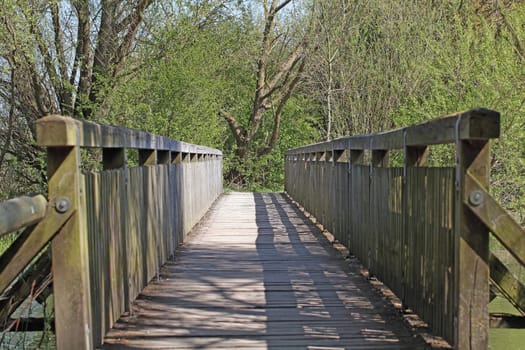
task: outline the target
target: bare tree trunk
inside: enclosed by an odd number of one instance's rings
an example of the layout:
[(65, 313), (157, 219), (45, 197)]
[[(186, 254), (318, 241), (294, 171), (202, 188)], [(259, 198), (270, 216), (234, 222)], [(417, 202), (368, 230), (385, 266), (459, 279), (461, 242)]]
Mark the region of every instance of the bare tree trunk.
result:
[[(226, 111), (220, 111), (219, 115), (227, 122), (234, 137), (237, 147), (236, 156), (243, 160), (247, 159), (252, 155), (260, 156), (270, 153), (277, 145), (284, 106), (291, 96), (295, 88), (301, 80), (301, 74), (304, 69), (306, 42), (305, 38), (289, 49), (288, 53), (281, 61), (273, 51), (278, 40), (287, 40), (287, 38), (281, 39), (274, 32), (275, 20), (278, 13), (292, 1), (286, 0), (280, 2), (276, 0), (263, 0), (265, 22), (261, 44), (261, 50), (257, 62), (257, 75), (251, 111), (248, 122), (246, 127), (241, 126), (236, 117)], [(271, 136), (260, 148), (252, 149), (256, 136), (262, 125), (265, 118), (271, 117), (273, 121), (273, 127)], [(270, 66), (277, 66), (274, 71)]]

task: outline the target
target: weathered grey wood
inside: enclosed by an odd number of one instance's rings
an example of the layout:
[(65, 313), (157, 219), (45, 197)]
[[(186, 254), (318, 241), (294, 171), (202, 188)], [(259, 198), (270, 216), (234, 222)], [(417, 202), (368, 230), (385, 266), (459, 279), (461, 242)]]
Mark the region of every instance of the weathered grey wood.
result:
[[(500, 113), (485, 109), (475, 109), (428, 121), (399, 129), (375, 134), (351, 136), (330, 141), (296, 148), (285, 152), (285, 154), (294, 154), (320, 152), (349, 149), (364, 150), (370, 149), (375, 150), (387, 150), (402, 149), (407, 146), (423, 146), (441, 144), (454, 143), (458, 135), (460, 140), (498, 138), (500, 131)], [(459, 135), (455, 131), (459, 129)]]
[[(9, 285), (22, 271), (40, 251), (44, 248), (60, 229), (73, 215), (72, 210), (65, 213), (59, 213), (51, 209), (47, 216), (36, 225), (34, 229), (29, 228), (23, 232), (0, 258), (0, 291), (4, 291)], [(54, 205), (54, 200), (52, 199), (50, 204)], [(67, 179), (63, 182), (68, 185)]]
[(465, 188), (467, 173), (471, 175), (486, 189), (488, 189), (490, 169), (490, 146), (488, 140), (471, 140), (467, 141), (458, 141), (456, 147), (457, 159), (456, 172), (457, 190), (455, 208), (455, 233), (456, 245), (455, 284), (457, 323), (455, 343), (459, 349), (488, 349), (488, 339), (489, 319), (488, 314), (489, 292), (489, 268), (488, 264), (489, 252), (489, 232), (485, 225), (474, 215), (464, 203), (467, 195)]
[[(495, 201), (482, 183), (473, 174), (468, 173), (465, 180), (464, 203), (490, 230), (494, 235), (521, 264), (525, 267), (525, 229), (519, 225), (509, 213), (504, 210), (500, 204)], [(481, 202), (477, 205), (473, 205), (469, 199), (471, 194), (477, 192), (481, 197)]]
[(512, 304), (525, 316), (525, 287), (507, 268), (494, 254), (490, 254), (489, 261), (491, 281), (496, 284), (499, 289)]
[(70, 208), (65, 207), (65, 213), (73, 214), (52, 240), (52, 269), (53, 277), (55, 329), (57, 349), (92, 349), (93, 347), (90, 331), (92, 327), (89, 270), (89, 256), (84, 214), (82, 207), (80, 193), (84, 193), (80, 176), (80, 149), (77, 145), (72, 147), (48, 148), (48, 187), (50, 201), (67, 200)]
[(75, 146), (86, 147), (109, 148), (127, 148), (167, 150), (181, 152), (189, 152), (199, 154), (208, 154), (223, 155), (220, 151), (208, 147), (190, 144), (160, 136), (148, 133), (144, 131), (100, 124), (88, 121), (81, 121), (71, 118), (56, 115), (52, 115), (39, 119), (36, 124), (39, 137), (38, 144), (43, 147)]
[[(429, 324), (433, 331), (445, 337), (460, 349), (486, 348), (488, 323), (488, 229), (481, 221), (497, 224), (500, 233), (507, 245), (513, 245), (514, 255), (520, 255), (521, 228), (511, 224), (489, 200), (483, 200), (481, 205), (469, 203), (469, 196), (479, 185), (482, 198), (487, 194), (488, 176), (488, 140), (499, 136), (499, 112), (478, 109), (464, 112), (391, 131), (375, 134), (346, 137), (332, 141), (297, 148), (286, 152), (286, 190), (329, 231), (341, 242), (348, 242), (350, 252), (356, 255), (372, 274), (376, 275), (398, 295), (406, 306), (414, 310)], [(424, 168), (428, 161), (428, 145), (456, 143), (458, 163), (456, 168)], [(321, 155), (351, 150), (347, 175), (336, 166), (326, 167), (323, 162), (305, 162), (312, 154)], [(404, 149), (404, 168), (387, 168), (387, 150)], [(469, 178), (470, 174), (480, 183), (475, 186)], [(368, 149), (370, 157), (363, 157)], [(502, 227), (508, 228), (504, 234)]]
[(47, 207), (47, 201), (43, 194), (31, 197), (25, 196), (5, 201), (0, 204), (0, 236), (15, 231), (19, 229), (36, 223), (42, 219), (45, 215)]
[[(139, 131), (80, 121), (60, 116), (48, 116), (37, 121), (37, 144), (48, 149), (49, 204), (42, 195), (31, 200), (19, 199), (0, 206), (6, 231), (38, 222), (35, 228), (27, 228), (0, 258), (0, 291), (6, 289), (35, 256), (51, 241), (57, 349), (91, 349), (100, 344), (105, 333), (115, 322), (141, 290), (158, 272), (158, 267), (173, 255), (174, 250), (222, 191), (222, 153), (214, 149), (188, 144)], [(81, 173), (81, 147), (102, 148), (102, 171), (98, 173)], [(127, 168), (126, 148), (138, 149), (140, 167)], [(12, 223), (8, 219), (20, 213), (32, 217)], [(8, 299), (18, 304), (22, 297), (11, 293)], [(27, 285), (16, 286), (18, 295), (27, 290)], [(3, 316), (11, 312), (6, 307)], [(48, 275), (45, 270), (39, 279)], [(177, 158), (185, 161), (177, 164)]]
[(132, 314), (123, 316), (105, 338), (104, 349), (149, 349), (159, 347), (178, 349), (218, 349), (222, 348), (285, 349), (316, 347), (363, 349), (412, 349), (423, 348), (423, 344), (404, 324), (395, 310), (383, 300), (360, 273), (358, 265), (349, 265), (313, 225), (281, 194), (229, 193), (220, 198), (175, 256), (175, 260), (165, 265), (161, 271), (160, 281), (154, 280), (146, 287), (133, 305)]

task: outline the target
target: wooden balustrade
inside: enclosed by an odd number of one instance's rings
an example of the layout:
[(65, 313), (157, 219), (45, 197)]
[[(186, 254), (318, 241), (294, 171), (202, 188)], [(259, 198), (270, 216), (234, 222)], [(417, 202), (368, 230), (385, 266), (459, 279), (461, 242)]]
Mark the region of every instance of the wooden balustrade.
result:
[[(524, 232), (494, 201), (488, 193), (489, 175), (489, 139), (500, 137), (500, 114), (489, 110), (477, 109), (382, 133), (347, 137), (286, 151), (286, 191), (329, 230), (375, 275), (385, 282), (402, 300), (405, 306), (411, 308), (427, 322), (435, 333), (442, 336), (459, 349), (487, 349), (489, 318), (487, 308), (489, 300), (489, 229), (507, 248), (512, 248), (516, 257), (523, 257)], [(455, 144), (455, 166), (438, 168), (427, 166), (430, 145)], [(388, 155), (391, 150), (401, 150), (403, 155), (403, 167), (389, 167)]]
[[(130, 305), (142, 289), (158, 272), (160, 266), (172, 257), (177, 247), (222, 191), (222, 153), (215, 149), (189, 144), (137, 130), (105, 125), (59, 116), (48, 116), (37, 121), (37, 144), (48, 149), (48, 202), (42, 197), (33, 198), (35, 213), (13, 223), (2, 224), (2, 232), (38, 222), (36, 226), (25, 231), (0, 259), (0, 290), (3, 291), (12, 284), (35, 256), (50, 242), (52, 267), (57, 349), (92, 349), (102, 344), (104, 335), (123, 313), (130, 311)], [(82, 172), (81, 148), (102, 149), (102, 171)], [(17, 199), (0, 206), (0, 215), (7, 215), (15, 207), (29, 199)], [(127, 151), (138, 150), (138, 167), (129, 167), (127, 163)], [(37, 261), (37, 266), (49, 266), (49, 260), (44, 253)]]
[[(489, 278), (524, 311), (525, 289), (488, 249), (489, 230), (521, 264), (525, 263), (525, 232), (489, 194), (489, 140), (499, 136), (500, 113), (487, 110), (473, 110), (384, 133), (348, 137), (286, 151), (286, 191), (310, 212), (400, 297), (405, 305), (419, 314), (436, 334), (443, 336), (459, 349), (487, 349)], [(222, 191), (222, 153), (217, 150), (185, 143), (141, 131), (110, 126), (58, 116), (48, 116), (37, 121), (37, 143), (48, 151), (48, 196), (16, 199), (0, 204), (0, 234), (28, 226), (0, 258), (0, 289), (5, 297), (0, 302), (0, 317), (8, 316), (32, 288), (25, 282), (29, 277), (38, 284), (49, 284), (51, 265), (55, 302), (55, 330), (58, 349), (92, 349), (100, 345), (106, 333), (123, 313), (130, 311), (130, 305), (145, 285), (157, 275), (159, 266), (171, 258), (177, 247)], [(428, 167), (429, 145), (455, 144), (455, 166)], [(101, 150), (100, 171), (82, 171), (82, 147)], [(402, 150), (402, 166), (390, 166), (390, 152)], [(128, 166), (128, 153), (134, 149), (137, 166)], [(51, 242), (51, 254), (41, 253)]]

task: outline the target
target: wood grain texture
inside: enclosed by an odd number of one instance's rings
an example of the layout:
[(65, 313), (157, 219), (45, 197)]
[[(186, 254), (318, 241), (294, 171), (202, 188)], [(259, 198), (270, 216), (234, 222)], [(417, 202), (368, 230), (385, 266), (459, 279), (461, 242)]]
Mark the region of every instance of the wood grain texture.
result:
[(104, 349), (368, 349), (415, 349), (423, 346), (404, 324), (396, 313), (369, 284), (356, 268), (352, 269), (315, 227), (281, 194), (232, 193), (223, 195), (170, 262), (161, 269), (160, 280), (153, 280), (143, 291), (133, 304), (132, 313), (124, 315), (106, 335)]
[(47, 199), (42, 195), (37, 195), (32, 197), (24, 196), (5, 201), (0, 203), (0, 236), (34, 224), (40, 221), (45, 216), (47, 207)]
[[(222, 191), (221, 162), (219, 158), (202, 159), (198, 161), (173, 164), (158, 164), (129, 168), (125, 167), (94, 173), (86, 173), (83, 177), (85, 185), (85, 203), (91, 286), (91, 310), (93, 317), (93, 325), (91, 332), (95, 348), (102, 343), (103, 337), (123, 313), (129, 311), (131, 302), (136, 298), (149, 281), (156, 277), (160, 266), (168, 260), (184, 237), (199, 220)], [(152, 157), (148, 163), (152, 162), (157, 157)], [(156, 153), (147, 151), (151, 156)]]
[[(286, 161), (286, 191), (311, 214), (340, 242), (347, 246), (350, 252), (374, 275), (387, 285), (401, 300), (404, 306), (414, 311), (428, 324), (434, 334), (453, 341), (456, 300), (454, 293), (454, 251), (453, 228), (454, 168), (438, 168), (416, 167), (417, 160), (403, 168), (379, 167), (363, 164), (364, 157), (361, 151), (351, 151), (349, 163)], [(382, 162), (378, 156), (377, 166)]]
[(144, 131), (122, 127), (106, 125), (88, 121), (82, 121), (67, 117), (56, 115), (51, 115), (39, 119), (36, 123), (37, 133), (37, 142), (39, 146), (46, 147), (78, 146), (83, 147), (110, 148), (130, 148), (173, 151), (179, 152), (223, 156), (219, 150), (199, 145), (189, 144), (184, 142), (153, 134)]
[(299, 147), (285, 152), (286, 156), (310, 153), (323, 153), (346, 149), (357, 150), (385, 150), (402, 149), (408, 146), (425, 146), (439, 144), (454, 143), (457, 137), (462, 140), (485, 139), (498, 138), (500, 133), (500, 114), (495, 111), (484, 109), (474, 109), (430, 120), (402, 128), (373, 134), (349, 136), (330, 141)]

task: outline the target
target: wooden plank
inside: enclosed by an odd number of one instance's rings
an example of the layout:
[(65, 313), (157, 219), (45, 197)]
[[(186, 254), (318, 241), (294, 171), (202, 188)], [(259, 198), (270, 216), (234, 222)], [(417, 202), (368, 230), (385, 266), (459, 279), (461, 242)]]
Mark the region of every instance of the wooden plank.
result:
[[(390, 308), (358, 271), (350, 268), (315, 226), (304, 223), (305, 219), (281, 194), (235, 194), (222, 196), (177, 253), (174, 260), (162, 268), (159, 280), (155, 279), (145, 289), (134, 303), (131, 315), (124, 315), (107, 335), (103, 348), (107, 349), (130, 346), (151, 348), (160, 347), (178, 349), (217, 349), (223, 347), (238, 348), (239, 344), (259, 348), (258, 339), (272, 349), (317, 346), (386, 349), (413, 349), (424, 346), (400, 320), (396, 311)], [(305, 227), (316, 240), (303, 241)], [(219, 240), (221, 232), (232, 232)], [(239, 245), (237, 238), (245, 242)], [(237, 231), (238, 225), (245, 225)]]
[(222, 156), (222, 152), (216, 149), (203, 146), (190, 144), (160, 136), (148, 133), (144, 131), (100, 124), (88, 121), (82, 121), (62, 116), (52, 115), (39, 119), (36, 124), (37, 128), (37, 143), (42, 147), (77, 146), (83, 147), (116, 148), (157, 149), (161, 150), (202, 154), (210, 154)]
[[(47, 216), (41, 221), (37, 225), (34, 229), (28, 229), (17, 238), (16, 240), (0, 258), (0, 291), (4, 291), (9, 285), (22, 271), (28, 264), (48, 243), (74, 214), (75, 210), (70, 210), (64, 213), (60, 213), (51, 209)], [(52, 204), (55, 202), (52, 199)]]
[(505, 296), (524, 316), (525, 314), (525, 287), (506, 267), (494, 254), (490, 254), (489, 260), (490, 270), (490, 278), (498, 287)]
[[(262, 350), (305, 350), (304, 340), (299, 339), (295, 336), (279, 337), (280, 338), (270, 337), (243, 338), (223, 337), (178, 338), (178, 342), (174, 343), (173, 338), (167, 337), (152, 338), (140, 337), (129, 339), (122, 341), (117, 340), (116, 344), (109, 344), (104, 348), (111, 349), (122, 349), (123, 345), (131, 349), (179, 349), (222, 349), (251, 350), (255, 349)], [(349, 349), (356, 350), (368, 350), (372, 348), (376, 350), (390, 349), (405, 350), (423, 350), (424, 346), (404, 346), (395, 341), (388, 344), (372, 341), (365, 345), (358, 340), (348, 337), (349, 338), (327, 339), (310, 339), (308, 343), (309, 348), (315, 350), (329, 349), (330, 350)], [(341, 343), (349, 345), (346, 347), (342, 346)]]
[[(300, 154), (318, 152), (325, 152), (333, 150), (356, 149), (364, 150), (368, 149), (375, 150), (385, 150), (402, 149), (407, 146), (421, 146), (454, 143), (457, 137), (461, 140), (488, 139), (499, 137), (500, 129), (500, 113), (485, 109), (475, 109), (435, 119), (399, 129), (374, 134), (351, 136), (338, 139), (328, 142), (324, 142), (305, 146), (286, 151), (286, 155)], [(460, 130), (458, 136), (456, 129)]]
[[(494, 200), (488, 191), (472, 174), (468, 173), (465, 180), (464, 203), (486, 226), (514, 257), (525, 267), (525, 231), (499, 203)], [(471, 194), (479, 196), (479, 203), (473, 204), (470, 199)]]
[(475, 176), (477, 180), (484, 188), (489, 188), (490, 150), (488, 140), (478, 141), (459, 141), (456, 147), (457, 157), (456, 174), (457, 188), (455, 208), (455, 262), (455, 295), (456, 313), (458, 320), (454, 344), (459, 349), (486, 349), (488, 345), (488, 336), (489, 322), (487, 306), (489, 302), (489, 269), (488, 265), (489, 247), (489, 232), (485, 225), (464, 205), (468, 174)]
[(0, 236), (1, 236), (27, 226), (35, 224), (42, 219), (45, 215), (47, 207), (47, 199), (42, 195), (38, 195), (32, 197), (24, 196), (8, 200), (0, 203)]

